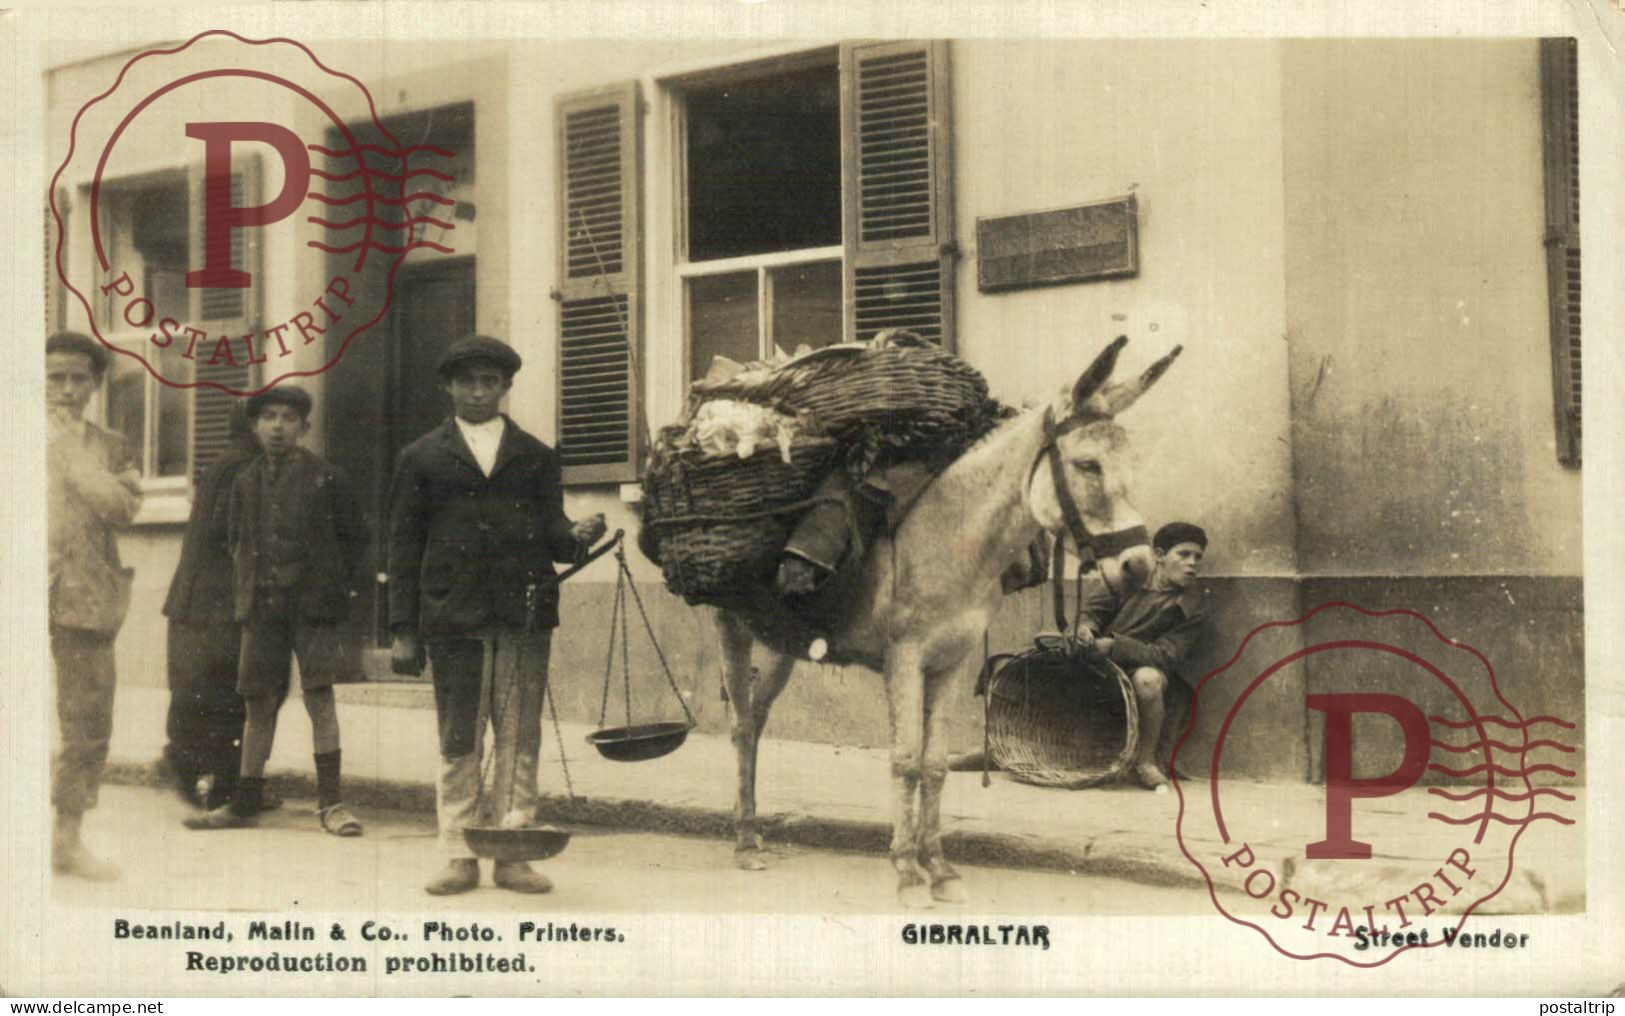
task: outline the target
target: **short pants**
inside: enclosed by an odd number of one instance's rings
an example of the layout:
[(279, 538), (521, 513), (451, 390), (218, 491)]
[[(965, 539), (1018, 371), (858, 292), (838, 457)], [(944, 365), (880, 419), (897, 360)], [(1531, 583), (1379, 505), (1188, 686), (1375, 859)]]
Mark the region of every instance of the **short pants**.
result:
[(345, 626), (332, 622), (315, 622), (303, 617), (293, 608), (293, 589), (261, 588), (257, 592), (251, 618), (243, 623), (237, 689), (244, 697), (285, 694), (290, 684), (291, 660), (298, 658), (302, 690), (309, 691), (360, 679), (359, 645)]

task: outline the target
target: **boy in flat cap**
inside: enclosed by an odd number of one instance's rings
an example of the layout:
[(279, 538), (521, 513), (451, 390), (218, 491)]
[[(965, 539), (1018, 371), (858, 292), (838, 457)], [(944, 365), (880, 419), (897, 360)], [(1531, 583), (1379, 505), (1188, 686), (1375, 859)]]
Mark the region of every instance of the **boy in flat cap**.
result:
[(47, 339), (45, 359), (48, 435), (49, 629), (60, 730), (60, 746), (53, 758), (51, 796), (55, 814), (51, 861), (56, 872), (97, 881), (116, 879), (118, 868), (89, 854), (79, 838), (83, 814), (97, 803), (100, 778), (109, 748), (116, 680), (113, 643), (128, 611), (131, 571), (121, 565), (114, 529), (133, 519), (141, 502), (139, 480), (125, 438), (84, 419), (85, 406), (100, 386), (108, 364), (108, 352), (99, 342), (78, 332), (60, 332)]
[(342, 803), (340, 733), (332, 685), (359, 678), (358, 648), (343, 629), (370, 534), (343, 472), (297, 444), (309, 428), (310, 396), (297, 386), (281, 385), (249, 398), (246, 409), (263, 452), (234, 479), (228, 505), (227, 538), (232, 560), (234, 609), (242, 630), (237, 689), (246, 705), (240, 773), (231, 802), (185, 822), (192, 829), (218, 829), (250, 825), (261, 808), (265, 767), (272, 748), (278, 710), (289, 685), (291, 660), (298, 658), (304, 704), (312, 722), (320, 827), (338, 836), (360, 836), (361, 825)]
[[(467, 825), (529, 824), (536, 810), (542, 709), (553, 628), (559, 623), (553, 563), (578, 561), (605, 532), (603, 515), (573, 523), (563, 511), (560, 467), (554, 451), (498, 411), (522, 360), (506, 343), (474, 335), (450, 344), (438, 363), (441, 385), (453, 401), (454, 417), (405, 448), (398, 457), (391, 491), (388, 566), (389, 619), (394, 636), (392, 662), (397, 672), (418, 673), (424, 648), (432, 664), (442, 760), (437, 779), (437, 812), (447, 866), (425, 886), (429, 894), (444, 895), (472, 890), (479, 882), (478, 862), (461, 835)], [(546, 893), (553, 883), (523, 862), (496, 862), (494, 884), (520, 893)], [(495, 722), (493, 784), (486, 788), (482, 768), (484, 728)]]
[(1169, 522), (1155, 533), (1152, 544), (1157, 564), (1148, 583), (1127, 595), (1109, 589), (1097, 570), (1087, 579), (1077, 637), (1083, 644), (1118, 664), (1129, 675), (1138, 699), (1141, 737), (1132, 775), (1145, 787), (1154, 791), (1168, 783), (1157, 761), (1162, 747), (1167, 694), (1176, 695), (1189, 706), (1190, 690), (1170, 682), (1171, 674), (1188, 683), (1192, 678), (1181, 671), (1205, 633), (1208, 619), (1203, 594), (1195, 583), (1209, 539), (1199, 526), (1186, 522)]

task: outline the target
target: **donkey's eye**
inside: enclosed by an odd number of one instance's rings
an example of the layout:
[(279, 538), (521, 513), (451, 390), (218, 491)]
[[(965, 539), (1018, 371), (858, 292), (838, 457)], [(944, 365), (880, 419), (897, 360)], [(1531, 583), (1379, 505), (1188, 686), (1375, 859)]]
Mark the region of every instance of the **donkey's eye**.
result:
[(1076, 468), (1083, 473), (1097, 475), (1101, 473), (1101, 467), (1099, 462), (1094, 460), (1085, 460), (1074, 464)]

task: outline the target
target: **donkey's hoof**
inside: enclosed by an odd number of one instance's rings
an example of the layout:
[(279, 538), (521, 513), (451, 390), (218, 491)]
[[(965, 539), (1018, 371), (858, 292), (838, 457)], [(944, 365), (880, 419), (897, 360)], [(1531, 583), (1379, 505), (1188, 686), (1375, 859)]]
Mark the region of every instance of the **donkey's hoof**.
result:
[(906, 909), (928, 909), (932, 907), (934, 902), (931, 888), (922, 882), (898, 886), (897, 893), (899, 904)]
[(765, 870), (768, 866), (764, 853), (761, 849), (757, 848), (739, 849), (735, 851), (735, 864), (740, 870), (755, 871)]
[(959, 904), (967, 902), (969, 895), (964, 885), (963, 879), (956, 875), (934, 882), (931, 888), (931, 894), (934, 900), (945, 903)]

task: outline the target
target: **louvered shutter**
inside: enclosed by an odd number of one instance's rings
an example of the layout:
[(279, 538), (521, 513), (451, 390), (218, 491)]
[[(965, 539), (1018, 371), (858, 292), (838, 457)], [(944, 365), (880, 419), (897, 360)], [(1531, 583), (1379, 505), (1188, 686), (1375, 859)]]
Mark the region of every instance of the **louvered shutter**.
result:
[(1546, 200), (1546, 243), (1549, 296), (1550, 331), (1558, 459), (1566, 465), (1579, 466), (1581, 454), (1581, 260), (1579, 229), (1579, 185), (1577, 44), (1573, 38), (1541, 39), (1540, 50), (1543, 115), (1543, 154)]
[(954, 348), (953, 273), (956, 248), (952, 214), (949, 65), (946, 41), (846, 45), (841, 54), (843, 165), (845, 339), (865, 342), (885, 328), (906, 328), (950, 349)]
[[(207, 339), (199, 339), (195, 351), (195, 380), (210, 380), (242, 392), (253, 387), (251, 367), (244, 361), (241, 341), (231, 343), (237, 363), (207, 363), (221, 334), (237, 339), (258, 327), (265, 281), (259, 229), (239, 229), (232, 232), (232, 266), (248, 271), (253, 279), (248, 289), (189, 289), (191, 326), (207, 333)], [(242, 397), (199, 385), (193, 392), (191, 451), (191, 475), (195, 480), (229, 444), (231, 407)], [(204, 221), (203, 175), (201, 162), (190, 168), (189, 232), (191, 239), (189, 266), (203, 265)], [(231, 179), (232, 204), (238, 208), (261, 203), (261, 173), (258, 159), (238, 157)]]
[(641, 455), (641, 405), (636, 358), (641, 352), (641, 289), (639, 107), (636, 81), (561, 97), (555, 105), (558, 245), (558, 449), (565, 483), (629, 482), (635, 480)]

